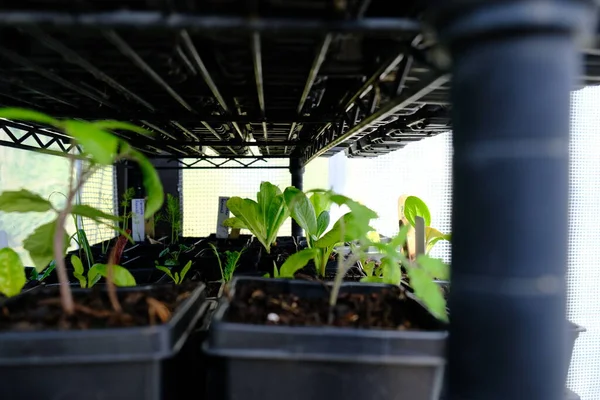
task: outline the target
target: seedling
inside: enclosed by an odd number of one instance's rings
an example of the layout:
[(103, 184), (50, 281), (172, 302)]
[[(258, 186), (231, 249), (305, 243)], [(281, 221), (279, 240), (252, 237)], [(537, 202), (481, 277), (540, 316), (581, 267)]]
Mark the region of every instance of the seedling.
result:
[(268, 182), (262, 182), (260, 186), (260, 190), (257, 194), (257, 201), (235, 197), (230, 198), (227, 203), (227, 207), (235, 217), (229, 218), (223, 222), (223, 226), (230, 227), (236, 229), (248, 229), (264, 247), (268, 254), (270, 253), (271, 247), (275, 241), (280, 228), (285, 221), (289, 216), (282, 192), (278, 187)]
[(122, 229), (126, 231), (129, 227), (129, 222), (132, 216), (132, 211), (127, 209), (131, 206), (131, 202), (135, 196), (135, 189), (130, 186), (123, 194), (120, 202), (123, 212), (123, 225)]
[(191, 267), (192, 263), (191, 259), (184, 267), (181, 271), (180, 273), (176, 272), (173, 274), (170, 269), (164, 266), (161, 266), (157, 265), (156, 268), (161, 271), (163, 272), (172, 279), (174, 283), (178, 285), (182, 283), (187, 273)]
[(182, 252), (187, 251), (192, 248), (183, 244), (179, 244), (176, 250), (172, 250), (170, 247), (166, 247), (159, 255), (159, 259), (166, 256), (168, 257), (165, 261), (165, 266), (175, 266), (179, 265), (179, 258)]
[[(96, 170), (105, 165), (110, 165), (121, 160), (131, 160), (137, 162), (143, 175), (143, 181), (147, 194), (145, 217), (150, 218), (162, 205), (164, 196), (160, 178), (151, 163), (143, 154), (109, 131), (115, 129), (132, 131), (141, 134), (150, 134), (147, 131), (129, 123), (114, 121), (96, 121), (90, 122), (75, 120), (58, 120), (39, 112), (15, 108), (0, 109), (0, 118), (45, 124), (65, 132), (83, 152), (78, 156), (69, 154), (71, 166), (66, 203), (62, 209), (56, 209), (51, 202), (34, 193), (24, 189), (16, 191), (7, 191), (0, 194), (0, 211), (21, 213), (30, 212), (54, 212), (57, 218), (37, 228), (24, 242), (24, 247), (29, 253), (38, 271), (43, 271), (53, 259), (56, 260), (56, 269), (60, 286), (61, 303), (66, 314), (70, 315), (74, 314), (74, 304), (67, 273), (64, 257), (69, 238), (65, 231), (65, 222), (70, 214), (89, 218), (103, 225), (122, 231), (116, 223), (122, 219), (87, 205), (75, 204), (76, 195)], [(113, 282), (113, 257), (109, 257), (107, 271), (109, 295), (112, 299), (116, 299)], [(75, 158), (83, 158), (83, 171), (75, 177)], [(17, 264), (17, 268), (3, 268), (3, 273), (11, 273), (19, 269)], [(15, 261), (13, 257), (8, 257), (6, 262)], [(119, 308), (115, 301), (112, 308)]]
[(171, 244), (175, 244), (178, 240), (182, 230), (182, 218), (180, 204), (179, 199), (171, 194), (167, 194), (166, 210), (156, 215), (156, 222), (161, 221), (165, 222), (170, 225), (171, 233)]
[[(88, 271), (86, 275), (85, 273), (83, 265), (79, 257), (73, 255), (71, 258), (71, 262), (74, 268), (74, 275), (76, 279), (78, 279), (81, 288), (91, 288), (103, 277), (108, 280), (108, 266), (105, 264), (94, 264)], [(117, 265), (112, 265), (113, 272), (112, 281), (115, 285), (120, 287), (135, 286), (136, 282), (132, 274), (124, 267)]]
[(428, 207), (424, 201), (415, 196), (407, 196), (404, 202), (404, 205), (400, 207), (401, 215), (413, 229), (416, 225), (416, 217), (422, 217), (425, 224), (425, 243), (426, 247), (425, 251), (427, 255), (439, 241), (451, 241), (451, 233), (445, 234), (430, 226), (431, 222), (431, 215)]
[(223, 282), (229, 282), (232, 278), (235, 271), (238, 267), (240, 258), (243, 253), (245, 249), (243, 249), (240, 251), (225, 251), (225, 265), (223, 265), (220, 255), (215, 245), (211, 243), (209, 243), (217, 259), (221, 274)]

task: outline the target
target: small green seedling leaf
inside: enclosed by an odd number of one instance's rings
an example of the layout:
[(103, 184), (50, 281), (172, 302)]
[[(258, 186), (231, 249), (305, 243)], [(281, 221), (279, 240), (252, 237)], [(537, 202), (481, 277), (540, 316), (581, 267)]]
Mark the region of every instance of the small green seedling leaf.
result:
[(64, 122), (64, 126), (66, 133), (73, 137), (83, 148), (86, 153), (90, 154), (96, 163), (104, 165), (111, 165), (115, 161), (120, 141), (118, 137), (106, 131), (95, 126), (91, 123), (73, 120), (68, 120)]
[(236, 217), (225, 219), (222, 224), (225, 227), (229, 227), (235, 229), (247, 229), (246, 225), (244, 223), (241, 219)]
[(0, 211), (7, 212), (15, 212), (19, 213), (34, 212), (45, 212), (53, 210), (52, 202), (36, 194), (24, 189), (16, 191), (6, 191), (0, 194)]
[(312, 237), (315, 241), (317, 238), (317, 216), (313, 205), (305, 194), (300, 190), (294, 187), (287, 187), (284, 192), (284, 198), (288, 208), (292, 217), (305, 232), (307, 236)]
[(279, 278), (293, 278), (295, 273), (302, 268), (307, 265), (309, 261), (313, 259), (318, 252), (317, 249), (312, 248), (308, 248), (300, 251), (289, 256), (281, 267), (279, 271)]
[[(113, 283), (117, 286), (121, 287), (136, 286), (136, 281), (132, 274), (125, 268), (121, 266), (117, 265), (113, 265)], [(108, 280), (108, 268), (106, 264), (95, 264), (91, 269), (95, 269), (98, 274)]]
[(87, 286), (87, 280), (85, 276), (84, 275), (84, 268), (80, 258), (76, 255), (72, 255), (71, 260), (71, 265), (72, 263), (74, 269), (73, 273), (75, 278), (78, 279), (81, 288), (86, 288)]
[(45, 114), (35, 111), (26, 109), (18, 108), (0, 108), (0, 118), (12, 120), (17, 120), (29, 122), (35, 122), (61, 128), (60, 127), (62, 126), (61, 122)]
[(317, 228), (316, 237), (321, 237), (328, 227), (330, 222), (330, 215), (328, 211), (324, 211), (319, 214), (319, 215), (317, 219)]
[(175, 282), (175, 278), (172, 274), (169, 268), (162, 266), (156, 265), (156, 268), (161, 271), (165, 273), (168, 276)]
[(20, 293), (26, 282), (26, 276), (25, 269), (18, 254), (13, 250), (9, 248), (2, 248), (0, 251), (0, 293), (4, 294), (7, 297), (11, 297)]
[(120, 221), (121, 217), (106, 213), (102, 211), (88, 205), (77, 204), (73, 206), (71, 213), (79, 216), (89, 218), (95, 221), (103, 220)]
[(129, 157), (136, 161), (140, 168), (143, 178), (143, 183), (146, 193), (147, 198), (145, 208), (145, 218), (150, 218), (161, 209), (164, 201), (164, 193), (162, 184), (158, 173), (151, 163), (141, 152), (131, 149), (129, 152)]
[(190, 269), (192, 265), (192, 261), (190, 260), (184, 267), (181, 271), (180, 276), (180, 283), (181, 283)]
[(440, 280), (448, 280), (450, 277), (450, 267), (440, 259), (433, 258), (426, 255), (419, 255), (417, 258), (417, 262), (419, 266), (429, 274), (431, 278), (436, 278)]
[[(36, 269), (40, 272), (44, 270), (54, 258), (53, 249), (53, 241), (56, 230), (56, 220), (55, 220), (40, 226), (28, 237), (23, 242), (24, 249), (28, 251)], [(67, 250), (69, 243), (69, 237), (65, 232), (65, 245), (63, 251)]]
[(400, 265), (396, 262), (384, 256), (381, 261), (381, 273), (383, 282), (387, 284), (400, 285), (401, 280), (402, 276)]
[(309, 197), (315, 211), (315, 215), (320, 215), (324, 212), (329, 210), (331, 205), (330, 194), (327, 192), (315, 192)]
[(432, 281), (431, 277), (425, 270), (418, 268), (408, 268), (407, 273), (410, 279), (410, 285), (414, 290), (415, 295), (419, 298), (431, 313), (437, 318), (446, 322), (448, 321), (448, 317), (446, 309), (446, 302), (440, 288), (436, 283)]
[(431, 222), (431, 215), (429, 210), (426, 204), (419, 198), (415, 196), (410, 196), (406, 198), (404, 205), (404, 215), (413, 228), (415, 224), (415, 217), (418, 216), (423, 217), (426, 227), (430, 226)]

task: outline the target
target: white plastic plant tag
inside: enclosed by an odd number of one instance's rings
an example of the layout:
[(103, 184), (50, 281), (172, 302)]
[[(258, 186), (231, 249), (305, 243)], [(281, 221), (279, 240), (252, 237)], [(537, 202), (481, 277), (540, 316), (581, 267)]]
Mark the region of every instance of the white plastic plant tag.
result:
[(229, 228), (222, 225), (225, 220), (229, 218), (230, 212), (227, 206), (227, 202), (229, 199), (229, 197), (219, 197), (218, 214), (217, 220), (216, 235), (217, 238), (228, 238), (229, 232)]
[(132, 199), (131, 207), (132, 211), (132, 237), (135, 242), (143, 242), (145, 239), (145, 222), (144, 218), (145, 208), (145, 199)]
[(425, 219), (419, 216), (415, 216), (415, 239), (416, 255), (425, 254)]
[(0, 248), (4, 248), (8, 247), (8, 236), (6, 232), (2, 230), (0, 230)]

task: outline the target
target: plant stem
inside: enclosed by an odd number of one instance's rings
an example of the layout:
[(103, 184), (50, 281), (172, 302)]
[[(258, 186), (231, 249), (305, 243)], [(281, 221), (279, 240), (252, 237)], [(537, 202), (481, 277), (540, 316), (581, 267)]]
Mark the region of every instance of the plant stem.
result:
[(118, 247), (117, 245), (114, 245), (108, 260), (107, 269), (107, 291), (111, 305), (114, 311), (118, 313), (122, 313), (122, 309), (118, 300), (118, 297), (116, 293), (116, 287), (114, 283), (113, 278), (115, 260)]

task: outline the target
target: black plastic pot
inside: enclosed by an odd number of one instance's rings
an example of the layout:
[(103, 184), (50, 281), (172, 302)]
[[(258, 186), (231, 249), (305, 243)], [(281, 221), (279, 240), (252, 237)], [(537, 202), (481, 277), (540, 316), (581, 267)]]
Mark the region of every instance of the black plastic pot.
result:
[[(0, 385), (0, 398), (14, 400), (50, 399), (73, 400), (89, 399), (134, 400), (162, 400), (163, 383), (161, 376), (163, 369), (163, 361), (175, 355), (184, 345), (190, 333), (209, 306), (205, 301), (204, 285), (199, 285), (174, 313), (169, 322), (163, 325), (116, 329), (97, 329), (76, 331), (0, 332), (0, 375), (5, 384)], [(151, 291), (152, 287), (140, 288), (118, 289), (124, 291)]]
[[(298, 400), (329, 400), (333, 399), (356, 400), (387, 400), (391, 398), (422, 399), (437, 399), (441, 388), (445, 363), (444, 356), (447, 331), (412, 331), (368, 330), (328, 327), (315, 328), (311, 327), (264, 326), (227, 322), (229, 302), (223, 297), (213, 318), (208, 338), (204, 346), (206, 353), (218, 358), (209, 375), (208, 398), (256, 400), (273, 399)], [(328, 289), (320, 283), (286, 280), (237, 278), (232, 283), (231, 296), (235, 296), (235, 289), (250, 282), (261, 281), (271, 289), (287, 293), (293, 293), (302, 298), (328, 296)], [(379, 292), (385, 285), (344, 284), (340, 290), (363, 293)], [(419, 304), (415, 302), (422, 312), (428, 314)]]

